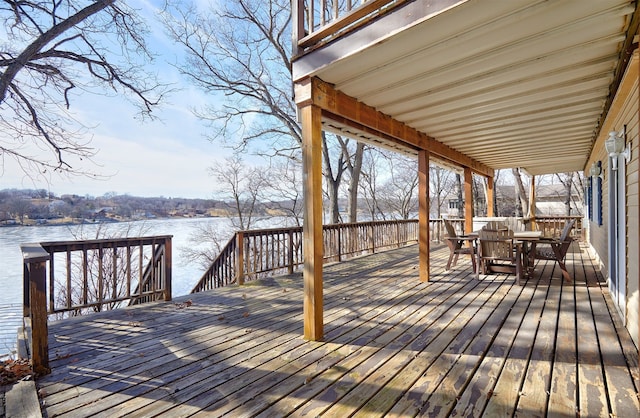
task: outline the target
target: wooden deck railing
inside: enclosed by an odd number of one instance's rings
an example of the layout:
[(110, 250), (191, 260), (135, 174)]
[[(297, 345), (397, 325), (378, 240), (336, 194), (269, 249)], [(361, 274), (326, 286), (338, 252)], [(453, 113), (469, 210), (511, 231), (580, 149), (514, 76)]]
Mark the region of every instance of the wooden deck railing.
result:
[[(236, 232), (193, 289), (192, 293), (213, 289), (235, 283), (242, 284), (247, 280), (253, 280), (268, 275), (292, 273), (303, 265), (302, 242), (302, 227), (292, 227)], [(337, 261), (359, 255), (396, 247), (418, 240), (418, 220), (402, 221), (379, 221), (328, 225), (324, 225), (324, 262)], [(430, 220), (432, 240), (440, 242), (443, 238), (444, 230), (441, 219)], [(461, 229), (464, 220), (452, 220)]]
[(542, 231), (544, 236), (550, 236), (559, 237), (567, 221), (571, 220), (575, 220), (575, 224), (570, 234), (576, 239), (582, 239), (582, 224), (583, 216), (537, 216), (532, 220), (535, 224), (536, 229)]
[(84, 313), (113, 309), (128, 304), (159, 300), (171, 300), (172, 253), (171, 246), (171, 236), (155, 236), (150, 237), (56, 242), (46, 242), (22, 245), (24, 269), (24, 314), (26, 324), (31, 327), (32, 360), (37, 373), (45, 373), (48, 368), (47, 329), (48, 315), (75, 316)]
[(292, 4), (294, 56), (298, 54), (306, 48), (312, 47), (337, 36), (353, 30), (410, 0), (293, 0)]

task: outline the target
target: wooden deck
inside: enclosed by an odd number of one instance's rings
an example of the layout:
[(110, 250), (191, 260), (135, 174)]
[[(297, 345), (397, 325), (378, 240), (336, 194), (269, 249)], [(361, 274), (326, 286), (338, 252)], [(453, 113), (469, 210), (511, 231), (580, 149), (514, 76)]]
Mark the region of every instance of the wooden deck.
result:
[(145, 305), (50, 324), (52, 374), (37, 381), (48, 417), (187, 416), (342, 416), (530, 416), (638, 417), (638, 355), (629, 335), (612, 312), (613, 306), (605, 284), (584, 251), (578, 249), (568, 254), (567, 263), (576, 285), (563, 284), (558, 267), (543, 261), (537, 265), (535, 277), (519, 287), (511, 275), (489, 275), (475, 281), (468, 259), (462, 259), (450, 273), (442, 271), (449, 251), (443, 248), (432, 253), (432, 282), (420, 283), (418, 279), (416, 245), (325, 267), (325, 342), (306, 342), (302, 336), (302, 295), (300, 274), (237, 288), (226, 288), (161, 303)]

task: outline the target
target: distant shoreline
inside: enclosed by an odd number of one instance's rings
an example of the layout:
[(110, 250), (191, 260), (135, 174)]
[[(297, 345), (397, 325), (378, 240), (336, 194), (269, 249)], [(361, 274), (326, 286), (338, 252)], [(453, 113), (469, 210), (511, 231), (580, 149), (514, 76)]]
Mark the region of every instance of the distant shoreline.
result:
[(19, 227), (67, 226), (80, 225), (102, 224), (109, 223), (120, 223), (155, 220), (178, 219), (211, 219), (220, 218), (220, 216), (206, 215), (201, 216), (166, 216), (160, 217), (156, 216), (152, 217), (136, 218), (113, 218), (109, 217), (92, 219), (88, 218), (73, 218), (51, 219), (28, 219), (21, 223), (14, 220), (10, 224), (6, 221), (0, 221), (0, 228)]

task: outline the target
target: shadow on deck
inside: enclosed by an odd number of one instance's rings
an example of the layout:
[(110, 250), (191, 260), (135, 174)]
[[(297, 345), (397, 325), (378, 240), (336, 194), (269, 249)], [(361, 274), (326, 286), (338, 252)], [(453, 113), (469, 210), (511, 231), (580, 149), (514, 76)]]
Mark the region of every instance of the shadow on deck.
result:
[(209, 416), (281, 416), (285, 415), (368, 416), (479, 416), (516, 415), (525, 416), (639, 416), (637, 351), (625, 329), (619, 323), (604, 281), (589, 257), (580, 247), (568, 254), (567, 264), (576, 285), (562, 283), (557, 265), (540, 261), (534, 277), (518, 287), (512, 275), (489, 275), (474, 279), (468, 259), (461, 259), (454, 270), (443, 272), (448, 250), (442, 249), (432, 252), (432, 282), (419, 283), (416, 245), (325, 267), (325, 342), (306, 342), (302, 337), (302, 283), (300, 274), (178, 298), (172, 303), (154, 303), (50, 324), (51, 374), (37, 381), (47, 415), (52, 416)]

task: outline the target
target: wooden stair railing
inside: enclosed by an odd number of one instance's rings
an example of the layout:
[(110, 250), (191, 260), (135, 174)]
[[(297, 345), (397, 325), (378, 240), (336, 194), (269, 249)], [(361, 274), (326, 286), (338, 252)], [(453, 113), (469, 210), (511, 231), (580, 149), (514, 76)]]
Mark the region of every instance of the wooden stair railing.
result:
[(237, 256), (237, 252), (238, 232), (227, 243), (196, 285), (190, 293), (196, 293), (202, 291), (224, 286), (235, 282), (237, 266), (236, 262)]
[[(167, 256), (167, 252), (168, 248), (166, 242), (160, 243), (153, 243), (153, 255), (147, 264), (141, 279), (132, 295), (132, 297), (129, 302), (129, 306), (160, 300), (171, 301), (171, 288), (167, 289), (167, 283), (163, 283), (165, 275), (163, 270), (166, 265), (164, 261)], [(169, 285), (172, 282), (168, 281)]]

